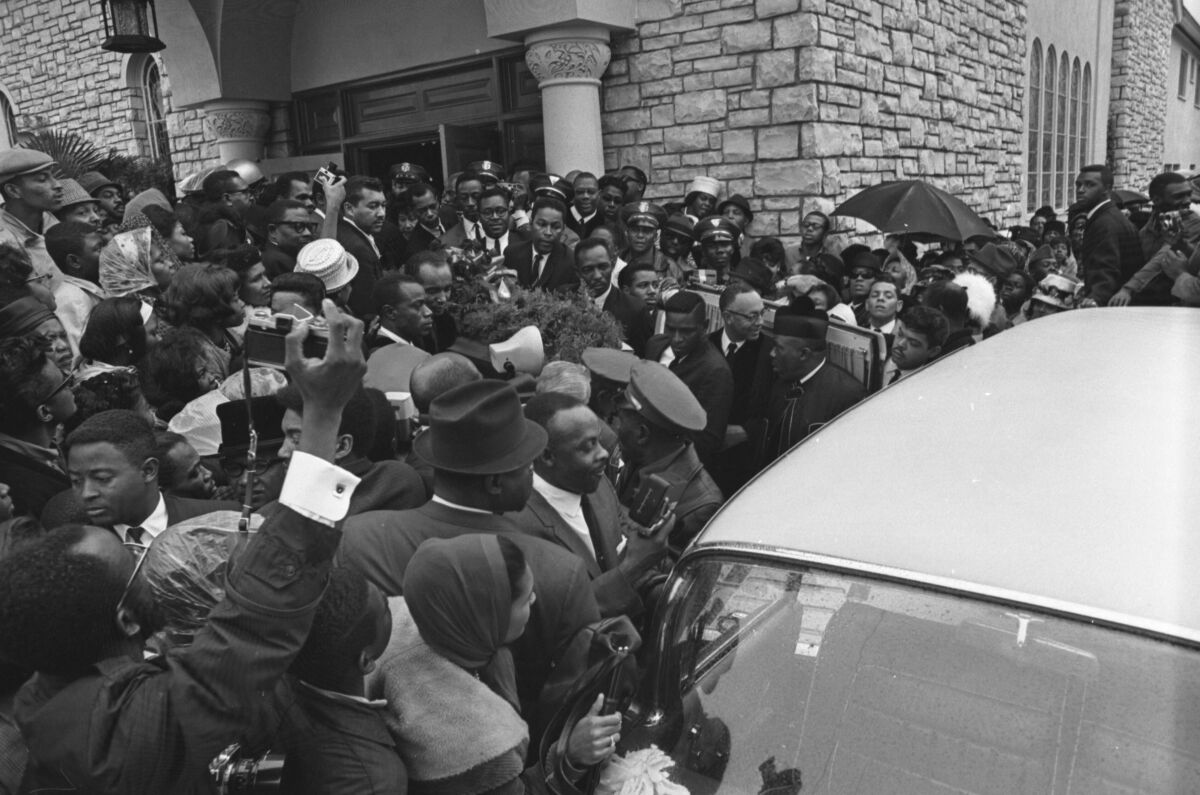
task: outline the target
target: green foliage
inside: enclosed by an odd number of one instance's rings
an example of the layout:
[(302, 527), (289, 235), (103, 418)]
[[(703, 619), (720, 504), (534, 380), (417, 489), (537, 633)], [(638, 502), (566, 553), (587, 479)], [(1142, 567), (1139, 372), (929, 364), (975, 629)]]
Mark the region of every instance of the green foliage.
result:
[(161, 191), (169, 198), (175, 198), (174, 176), (171, 162), (167, 159), (157, 160), (142, 156), (132, 157), (110, 150), (108, 157), (99, 169), (105, 176), (122, 185), (126, 190), (127, 196), (131, 197), (149, 188), (156, 188)]
[(46, 153), (58, 163), (60, 176), (68, 178), (76, 179), (85, 172), (97, 170), (106, 158), (96, 146), (76, 133), (50, 129), (41, 129), (23, 136), (23, 147)]
[(460, 304), (459, 335), (488, 344), (506, 340), (522, 327), (536, 325), (541, 332), (547, 361), (561, 360), (579, 363), (582, 350), (590, 346), (619, 348), (622, 334), (620, 326), (615, 318), (598, 310), (592, 301), (580, 291), (564, 294), (515, 288), (512, 300), (503, 302)]

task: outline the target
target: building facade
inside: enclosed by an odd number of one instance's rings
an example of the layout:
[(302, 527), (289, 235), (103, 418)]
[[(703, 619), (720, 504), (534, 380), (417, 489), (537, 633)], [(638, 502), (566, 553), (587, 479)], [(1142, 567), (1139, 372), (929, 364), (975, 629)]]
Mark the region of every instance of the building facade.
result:
[[(69, 129), (123, 153), (170, 157), (177, 178), (238, 156), (262, 161), (267, 171), (316, 167), (332, 160), (356, 172), (380, 174), (400, 159), (419, 162), (443, 177), (473, 158), (541, 164), (558, 173), (638, 165), (650, 175), (649, 197), (677, 201), (691, 177), (704, 173), (722, 181), (725, 192), (747, 195), (756, 214), (752, 233), (795, 239), (803, 212), (829, 209), (863, 187), (892, 179), (923, 178), (958, 195), (999, 226), (1017, 223), (1044, 203), (1062, 210), (1072, 201), (1074, 171), (1084, 162), (1114, 161), (1120, 186), (1140, 188), (1166, 164), (1188, 169), (1199, 160), (1166, 126), (1200, 124), (1196, 24), (1180, 0), (641, 0), (576, 0), (532, 3), (515, 0), (445, 0), (437, 4), (390, 0), (157, 0), (162, 56), (122, 56), (102, 51), (100, 10), (92, 0), (8, 0), (8, 23), (0, 33), (0, 144), (29, 129)], [(1175, 107), (1182, 73), (1187, 80), (1186, 107)]]

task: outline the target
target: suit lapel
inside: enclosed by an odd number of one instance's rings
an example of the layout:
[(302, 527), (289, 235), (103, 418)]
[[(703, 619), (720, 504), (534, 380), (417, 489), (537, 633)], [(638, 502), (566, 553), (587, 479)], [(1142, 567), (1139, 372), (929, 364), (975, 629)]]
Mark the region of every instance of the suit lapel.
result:
[(584, 562), (590, 575), (594, 577), (602, 573), (591, 549), (588, 548), (578, 533), (564, 521), (560, 514), (547, 503), (542, 495), (535, 490), (529, 500), (529, 508), (552, 536)]

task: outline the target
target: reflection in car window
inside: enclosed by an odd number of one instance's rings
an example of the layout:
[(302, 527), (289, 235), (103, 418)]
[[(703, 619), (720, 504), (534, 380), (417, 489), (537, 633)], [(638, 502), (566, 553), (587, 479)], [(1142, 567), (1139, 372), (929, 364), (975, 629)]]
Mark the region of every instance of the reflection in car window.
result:
[(624, 751), (655, 744), (674, 759), (668, 778), (693, 793), (819, 792), (828, 793), (989, 793), (1200, 792), (1200, 654), (1194, 649), (1023, 609), (844, 574), (710, 559), (699, 559), (683, 572), (663, 637), (670, 647), (661, 653), (668, 687), (656, 696), (663, 718), (643, 727), (627, 727)]

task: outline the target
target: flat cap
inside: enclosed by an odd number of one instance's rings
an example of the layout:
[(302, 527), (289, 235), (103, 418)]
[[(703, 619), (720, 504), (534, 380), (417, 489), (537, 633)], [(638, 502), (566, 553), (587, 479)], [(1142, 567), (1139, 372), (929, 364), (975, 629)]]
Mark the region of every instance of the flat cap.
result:
[(37, 150), (17, 148), (0, 151), (0, 183), (5, 183), (17, 177), (34, 173), (54, 167), (56, 163), (50, 156)]
[(735, 224), (721, 216), (710, 216), (697, 223), (695, 229), (695, 235), (701, 243), (708, 241), (721, 241), (736, 242), (740, 236), (740, 230)]
[(642, 360), (635, 363), (631, 369), (630, 380), (625, 392), (625, 396), (631, 407), (647, 420), (663, 428), (679, 432), (703, 430), (707, 423), (707, 414), (695, 396), (682, 380), (661, 363)]
[(589, 347), (584, 349), (581, 355), (581, 360), (584, 366), (595, 376), (620, 384), (628, 384), (633, 365), (639, 361), (636, 355), (628, 351), (609, 348), (595, 347)]
[(667, 219), (666, 211), (659, 205), (645, 201), (629, 202), (621, 208), (620, 215), (622, 223), (626, 226), (650, 226), (656, 229), (661, 228)]
[(78, 177), (78, 182), (89, 194), (93, 196), (102, 189), (108, 187), (113, 187), (123, 191), (123, 187), (118, 183), (108, 178), (98, 171), (90, 171), (82, 174)]
[(1008, 249), (993, 243), (988, 243), (975, 251), (967, 250), (968, 259), (979, 265), (995, 278), (1004, 277), (1016, 270), (1020, 266), (1016, 259)]

